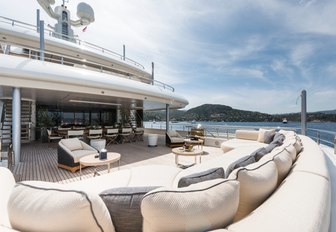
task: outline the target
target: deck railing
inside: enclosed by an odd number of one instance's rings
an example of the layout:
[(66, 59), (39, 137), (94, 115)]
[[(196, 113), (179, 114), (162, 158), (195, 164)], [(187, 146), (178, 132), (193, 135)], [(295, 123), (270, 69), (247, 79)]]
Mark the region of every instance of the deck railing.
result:
[[(75, 66), (79, 68), (88, 69), (105, 73), (110, 74), (118, 75), (118, 76), (154, 85), (167, 90), (174, 92), (175, 90), (172, 86), (156, 80), (153, 80), (144, 76), (128, 74), (122, 69), (101, 64), (96, 62), (88, 61), (81, 59), (77, 57), (68, 56), (52, 52), (48, 52), (44, 51), (44, 61), (66, 65), (71, 66)], [(115, 56), (123, 61), (130, 63), (139, 68), (144, 69), (142, 65), (136, 62), (117, 53), (101, 47), (85, 41), (79, 40), (78, 38), (70, 37), (65, 36), (70, 40), (73, 40), (82, 47), (91, 48), (102, 53), (110, 55)], [(12, 26), (16, 26), (27, 29), (31, 31), (37, 31), (37, 26), (29, 24), (15, 20), (0, 16), (0, 22), (13, 25)], [(29, 58), (39, 60), (40, 58), (40, 50), (38, 49), (26, 46), (24, 47), (14, 44), (15, 46), (20, 47), (29, 51), (28, 53), (17, 51), (16, 53), (20, 55), (25, 55)], [(64, 35), (59, 34), (47, 29), (45, 30), (45, 34), (49, 36), (56, 37), (53, 35), (58, 35), (58, 37), (64, 37)], [(114, 70), (119, 71), (114, 73)], [(10, 51), (14, 53), (16, 51)], [(126, 75), (120, 74), (122, 73)]]
[[(105, 55), (109, 55), (113, 56), (113, 57), (142, 69), (145, 69), (143, 65), (137, 62), (118, 53), (102, 47), (94, 44), (92, 43), (87, 42), (76, 37), (72, 37), (57, 33), (52, 30), (45, 28), (45, 36), (49, 37), (58, 38), (64, 38), (68, 41), (71, 41), (79, 45), (83, 48), (88, 48), (100, 52)], [(37, 32), (38, 30), (37, 26), (35, 25), (12, 19), (6, 17), (0, 16), (0, 22), (10, 25), (12, 25), (12, 27), (18, 27), (26, 29), (33, 32)]]
[[(229, 139), (235, 137), (235, 131), (239, 129), (258, 130), (259, 128), (280, 130), (281, 129), (288, 130), (292, 130), (300, 134), (301, 132), (301, 128), (293, 127), (288, 127), (256, 126), (240, 126), (218, 125), (201, 125), (205, 132), (205, 135), (209, 137), (217, 137)], [(319, 144), (323, 144), (334, 148), (336, 155), (336, 132), (331, 131), (307, 128), (307, 136), (315, 140)], [(171, 123), (168, 130), (176, 130), (183, 131), (189, 133), (192, 127), (197, 127), (197, 124), (190, 125), (190, 124)], [(156, 123), (152, 123), (144, 124), (146, 128), (166, 130), (166, 124), (158, 122)]]

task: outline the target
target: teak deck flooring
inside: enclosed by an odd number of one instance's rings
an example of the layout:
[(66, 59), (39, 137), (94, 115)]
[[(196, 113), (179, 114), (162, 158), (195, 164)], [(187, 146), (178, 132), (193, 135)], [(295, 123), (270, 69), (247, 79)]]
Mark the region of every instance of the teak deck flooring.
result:
[[(41, 143), (37, 141), (29, 144), (22, 144), (21, 153), (21, 162), (15, 165), (13, 169), (13, 173), (17, 181), (36, 180), (51, 182), (67, 183), (80, 180), (80, 176), (79, 171), (74, 173), (57, 167), (57, 142), (49, 143)], [(165, 136), (159, 136), (158, 145), (157, 147), (147, 147), (147, 137), (145, 134), (144, 141), (142, 141), (120, 144), (113, 144), (107, 147), (108, 152), (109, 151), (117, 152), (121, 154), (120, 166), (120, 170), (136, 166), (148, 164), (159, 164), (175, 166), (175, 155), (171, 152), (171, 148), (165, 146), (164, 142)], [(204, 146), (205, 153), (202, 157), (202, 162), (222, 154), (221, 148), (208, 147)], [(82, 179), (93, 177), (93, 167), (87, 167), (82, 170)], [(186, 165), (192, 164), (194, 161), (194, 157), (179, 157), (179, 162)], [(101, 175), (107, 173), (107, 166), (98, 166), (97, 169)], [(118, 162), (111, 165), (111, 172), (118, 170)]]

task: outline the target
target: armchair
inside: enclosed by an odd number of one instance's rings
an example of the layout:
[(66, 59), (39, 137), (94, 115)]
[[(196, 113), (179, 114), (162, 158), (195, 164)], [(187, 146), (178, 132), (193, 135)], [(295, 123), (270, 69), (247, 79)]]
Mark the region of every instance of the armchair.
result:
[(84, 156), (97, 153), (97, 150), (77, 138), (72, 138), (70, 139), (62, 139), (58, 144), (58, 167), (61, 168), (66, 169), (72, 172), (76, 172), (80, 167), (79, 166), (79, 159)]
[(179, 133), (174, 130), (169, 130), (171, 131), (166, 132), (166, 146), (172, 147), (176, 147), (181, 146), (184, 144), (184, 139)]

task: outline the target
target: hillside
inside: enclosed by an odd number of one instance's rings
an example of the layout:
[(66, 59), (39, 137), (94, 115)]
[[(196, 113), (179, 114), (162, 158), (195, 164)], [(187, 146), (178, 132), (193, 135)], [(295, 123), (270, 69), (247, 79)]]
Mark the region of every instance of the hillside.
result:
[[(216, 104), (206, 104), (190, 109), (186, 111), (178, 110), (170, 110), (170, 121), (214, 121), (237, 122), (267, 122), (276, 121), (281, 122), (285, 117), (289, 121), (300, 121), (301, 119), (300, 113), (282, 114), (277, 114), (273, 115), (264, 113), (235, 109), (229, 106)], [(307, 121), (336, 122), (336, 110), (325, 111), (309, 113), (307, 115)], [(144, 121), (150, 121), (154, 120), (159, 121), (165, 121), (165, 111), (155, 111), (153, 112), (144, 112)]]

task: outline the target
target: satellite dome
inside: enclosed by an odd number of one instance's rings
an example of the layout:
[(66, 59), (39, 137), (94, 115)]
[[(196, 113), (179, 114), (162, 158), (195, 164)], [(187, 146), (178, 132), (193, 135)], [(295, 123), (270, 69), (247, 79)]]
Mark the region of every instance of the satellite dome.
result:
[(90, 23), (94, 22), (94, 12), (90, 5), (87, 4), (83, 2), (82, 2), (78, 4), (77, 9), (77, 15), (81, 20), (88, 21)]

